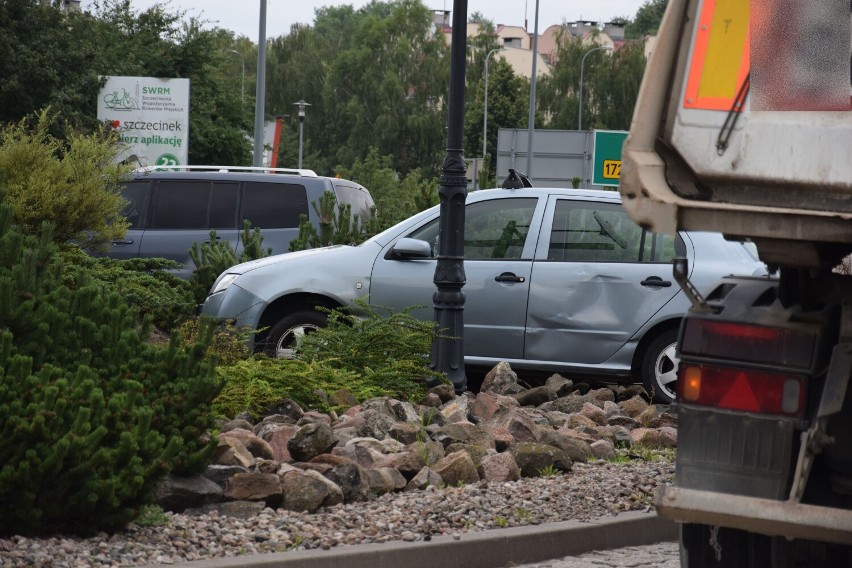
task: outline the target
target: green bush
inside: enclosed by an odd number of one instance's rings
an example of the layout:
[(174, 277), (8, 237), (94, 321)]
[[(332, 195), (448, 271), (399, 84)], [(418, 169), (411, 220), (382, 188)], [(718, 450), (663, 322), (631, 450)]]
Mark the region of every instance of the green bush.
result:
[(246, 218), (243, 222), (243, 229), (241, 233), (241, 240), (243, 244), (243, 253), (238, 257), (230, 242), (218, 239), (215, 229), (209, 232), (209, 242), (201, 243), (194, 242), (189, 253), (195, 267), (190, 282), (193, 296), (197, 305), (203, 303), (216, 279), (222, 272), (239, 263), (266, 257), (272, 254), (272, 248), (264, 249), (262, 245), (263, 238), (259, 228), (252, 229), (250, 222)]
[(46, 110), (14, 124), (0, 125), (0, 171), (4, 171), (8, 205), (12, 208), (14, 221), (25, 234), (39, 235), (43, 221), (51, 222), (54, 226), (52, 237), (58, 244), (75, 243), (85, 248), (99, 249), (105, 247), (110, 241), (123, 236), (127, 228), (127, 221), (121, 214), (125, 202), (120, 193), (120, 179), (131, 167), (112, 164), (118, 140), (116, 134), (103, 127), (91, 134), (71, 134), (65, 142), (52, 136), (50, 131), (57, 121), (56, 116)]
[(77, 247), (70, 247), (60, 253), (63, 269), (63, 284), (71, 288), (76, 287), (76, 268), (82, 268), (97, 283), (103, 288), (115, 291), (124, 299), (131, 310), (138, 314), (138, 321), (145, 317), (155, 328), (169, 332), (195, 314), (196, 302), (192, 295), (192, 289), (190, 283), (166, 271), (180, 267), (180, 263), (160, 258), (138, 258), (122, 260), (92, 257)]
[(147, 343), (148, 329), (140, 324), (120, 293), (103, 288), (82, 269), (65, 273), (47, 224), (40, 237), (24, 235), (12, 223), (12, 214), (0, 195), (0, 417), (0, 534), (41, 534), (59, 532), (82, 534), (121, 529), (152, 501), (157, 484), (167, 472), (198, 472), (204, 468), (215, 445), (206, 436), (214, 425), (209, 405), (222, 386), (207, 352), (213, 330), (211, 325), (205, 325), (195, 345), (182, 349), (174, 335), (167, 349)]
[(319, 232), (306, 215), (300, 215), (299, 235), (289, 244), (289, 252), (340, 244), (351, 245), (359, 244), (379, 231), (378, 217), (374, 206), (371, 211), (371, 217), (365, 224), (358, 216), (351, 213), (351, 204), (338, 204), (336, 198), (332, 192), (325, 192), (318, 201), (311, 204), (319, 218)]
[[(209, 346), (208, 354), (215, 358), (218, 365), (232, 365), (242, 360), (250, 358), (251, 352), (248, 346), (248, 336), (256, 332), (238, 329), (229, 323), (222, 326), (217, 326)], [(182, 344), (188, 347), (197, 342), (204, 330), (204, 325), (201, 318), (194, 317), (187, 320), (176, 330)]]
[(443, 375), (430, 370), (427, 356), (431, 348), (434, 324), (418, 320), (409, 314), (411, 309), (383, 316), (370, 306), (360, 303), (363, 319), (348, 314), (342, 310), (330, 310), (328, 326), (305, 336), (299, 342), (296, 359), (269, 359), (263, 356), (237, 362), (217, 369), (226, 385), (214, 402), (214, 410), (222, 417), (232, 417), (242, 412), (248, 412), (257, 419), (276, 403), (286, 398), (294, 400), (304, 408), (324, 411), (340, 409), (329, 407), (328, 395), (340, 389), (349, 390), (358, 402), (381, 396), (389, 396), (404, 400), (417, 400), (425, 394), (427, 380), (440, 379)]
[(225, 382), (225, 386), (214, 402), (213, 409), (218, 416), (229, 418), (246, 411), (255, 418), (261, 417), (274, 405), (284, 399), (291, 399), (297, 402), (302, 408), (323, 411), (331, 410), (323, 393), (328, 393), (344, 388), (360, 390), (366, 398), (384, 394), (378, 389), (363, 385), (361, 389), (356, 389), (361, 379), (357, 373), (334, 368), (321, 363), (310, 363), (296, 359), (272, 359), (260, 357), (239, 361), (228, 367), (218, 367), (217, 371)]
[(320, 362), (360, 374), (364, 381), (381, 389), (388, 395), (406, 399), (411, 399), (420, 396), (427, 381), (442, 378), (442, 374), (432, 371), (429, 367), (429, 355), (435, 333), (435, 322), (419, 320), (410, 314), (417, 306), (394, 312), (388, 308), (374, 307), (363, 301), (358, 301), (358, 316), (343, 309), (329, 310), (319, 307), (329, 313), (327, 326), (302, 337), (297, 347), (297, 357), (308, 362)]

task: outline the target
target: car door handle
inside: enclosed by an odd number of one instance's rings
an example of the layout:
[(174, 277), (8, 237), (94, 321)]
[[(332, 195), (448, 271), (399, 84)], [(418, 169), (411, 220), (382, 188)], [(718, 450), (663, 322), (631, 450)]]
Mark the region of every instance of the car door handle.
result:
[(505, 272), (495, 277), (495, 281), (500, 282), (513, 282), (520, 283), (525, 282), (525, 277), (521, 276), (517, 276), (516, 274), (509, 272)]
[(639, 282), (642, 286), (661, 287), (666, 288), (671, 286), (672, 282), (668, 280), (664, 280), (659, 277), (653, 276)]
[[(205, 244), (209, 244), (212, 242), (209, 239), (204, 241)], [(215, 241), (221, 241), (221, 237), (217, 236), (215, 239)]]
[(131, 239), (118, 239), (112, 241), (112, 244), (117, 246), (133, 244), (135, 240)]

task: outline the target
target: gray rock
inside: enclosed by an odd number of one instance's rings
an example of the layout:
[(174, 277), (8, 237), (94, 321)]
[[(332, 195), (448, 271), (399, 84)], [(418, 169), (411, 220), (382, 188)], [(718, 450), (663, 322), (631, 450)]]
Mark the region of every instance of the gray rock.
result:
[(265, 502), (267, 506), (274, 508), (281, 504), (282, 489), (279, 476), (273, 473), (269, 474), (249, 472), (236, 474), (228, 479), (224, 493), (225, 497), (230, 500), (261, 501)]
[(563, 471), (570, 471), (573, 466), (573, 462), (564, 451), (554, 446), (533, 442), (521, 442), (510, 449), (523, 477), (539, 477), (550, 467)]
[(157, 504), (164, 510), (176, 512), (180, 512), (188, 508), (193, 508), (220, 501), (223, 497), (223, 489), (216, 483), (201, 475), (187, 476), (179, 476), (169, 473), (158, 486), (155, 499)]
[(370, 488), (370, 481), (364, 470), (354, 463), (338, 465), (325, 473), (325, 477), (329, 479), (338, 485), (342, 491), (344, 503), (349, 503), (361, 501), (365, 501), (369, 498)]
[(287, 448), (294, 460), (301, 461), (307, 461), (316, 456), (330, 451), (337, 443), (337, 441), (330, 426), (324, 423), (311, 423), (301, 427), (287, 443)]
[(446, 485), (460, 485), (472, 483), (479, 481), (479, 475), (473, 460), (466, 451), (461, 450), (447, 455), (435, 465), (433, 469), (441, 478)]

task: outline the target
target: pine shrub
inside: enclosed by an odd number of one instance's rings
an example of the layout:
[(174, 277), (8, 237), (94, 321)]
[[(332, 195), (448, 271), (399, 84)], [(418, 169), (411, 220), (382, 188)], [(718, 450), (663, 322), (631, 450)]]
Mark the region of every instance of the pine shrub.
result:
[(161, 258), (142, 258), (124, 259), (96, 258), (89, 255), (77, 247), (69, 247), (60, 252), (63, 270), (63, 283), (72, 288), (76, 286), (76, 273), (79, 266), (102, 288), (115, 290), (137, 314), (140, 323), (144, 317), (157, 329), (168, 332), (195, 315), (196, 303), (190, 282), (173, 275), (167, 270), (181, 267), (179, 263)]
[(359, 307), (362, 317), (355, 316), (342, 309), (329, 310), (328, 326), (304, 336), (299, 342), (295, 359), (270, 359), (260, 355), (216, 369), (227, 383), (214, 403), (214, 411), (221, 417), (232, 417), (246, 411), (257, 419), (282, 399), (292, 399), (304, 408), (323, 411), (340, 409), (329, 406), (327, 395), (343, 388), (350, 391), (358, 402), (377, 397), (388, 396), (403, 400), (417, 400), (425, 394), (427, 383), (442, 379), (443, 375), (430, 370), (428, 357), (434, 334), (434, 323), (417, 320), (410, 313), (414, 307), (394, 313), (389, 308), (381, 311), (361, 301)]
[(142, 326), (119, 293), (101, 288), (83, 269), (65, 275), (48, 224), (38, 236), (23, 235), (12, 223), (12, 215), (0, 192), (0, 534), (44, 534), (58, 532), (84, 534), (121, 529), (151, 502), (157, 485), (167, 472), (199, 472), (205, 467), (214, 445), (206, 436), (213, 426), (210, 403), (222, 387), (212, 362), (206, 355), (213, 329), (207, 324), (194, 345), (183, 349), (174, 335), (167, 349), (147, 343), (147, 326)]
[(209, 234), (209, 242), (202, 243), (194, 242), (189, 252), (195, 267), (190, 282), (193, 296), (197, 305), (203, 303), (216, 279), (223, 272), (236, 264), (266, 257), (272, 254), (272, 248), (262, 248), (263, 238), (259, 227), (252, 228), (250, 221), (246, 219), (243, 223), (241, 238), (243, 245), (243, 252), (238, 257), (230, 242), (218, 239), (216, 231), (212, 229)]

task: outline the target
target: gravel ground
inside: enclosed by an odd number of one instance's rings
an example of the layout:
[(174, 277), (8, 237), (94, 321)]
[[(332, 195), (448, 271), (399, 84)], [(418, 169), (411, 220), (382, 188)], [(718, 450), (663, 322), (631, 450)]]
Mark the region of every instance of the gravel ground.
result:
[(83, 539), (72, 537), (31, 538), (18, 537), (0, 538), (0, 567), (116, 567), (164, 564), (230, 556), (333, 547), (339, 545), (426, 540), (433, 536), (569, 520), (587, 521), (630, 510), (651, 510), (657, 485), (671, 481), (674, 474), (674, 463), (636, 459), (627, 463), (602, 462), (576, 463), (572, 471), (563, 475), (496, 484), (483, 482), (465, 486), (390, 494), (365, 502), (337, 506), (312, 514), (266, 509), (256, 516), (246, 519), (214, 515), (192, 516), (166, 513), (163, 525), (141, 527), (133, 524), (123, 533)]

